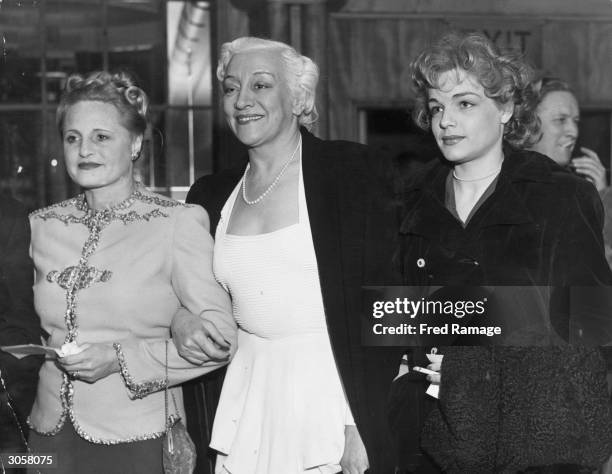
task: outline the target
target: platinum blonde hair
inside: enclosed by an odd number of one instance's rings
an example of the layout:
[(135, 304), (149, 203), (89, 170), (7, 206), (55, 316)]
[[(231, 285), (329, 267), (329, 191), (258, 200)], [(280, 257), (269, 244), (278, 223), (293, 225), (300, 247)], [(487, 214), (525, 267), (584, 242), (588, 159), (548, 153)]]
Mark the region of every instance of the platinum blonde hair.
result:
[(233, 56), (239, 53), (259, 51), (272, 51), (277, 52), (284, 66), (285, 77), (290, 90), (294, 97), (299, 98), (303, 104), (303, 109), (298, 119), (298, 123), (309, 129), (319, 116), (315, 106), (316, 89), (319, 78), (319, 67), (309, 58), (300, 54), (292, 47), (284, 43), (256, 37), (240, 37), (230, 42), (224, 43), (221, 47), (216, 74), (217, 78), (220, 82), (224, 80), (227, 68)]

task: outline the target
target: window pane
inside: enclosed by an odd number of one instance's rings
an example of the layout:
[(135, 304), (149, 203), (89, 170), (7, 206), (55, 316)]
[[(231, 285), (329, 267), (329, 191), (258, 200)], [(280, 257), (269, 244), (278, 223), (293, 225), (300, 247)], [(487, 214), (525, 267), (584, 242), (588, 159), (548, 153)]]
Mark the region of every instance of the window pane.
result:
[[(167, 187), (185, 187), (192, 184), (193, 179), (212, 172), (212, 133), (211, 129), (212, 109), (197, 109), (193, 111), (193, 133), (190, 135), (190, 113), (188, 109), (176, 109), (170, 108), (163, 115), (163, 122), (158, 123), (158, 130), (163, 134), (165, 144), (159, 161), (162, 165), (157, 166), (156, 186)], [(192, 176), (190, 176), (190, 141), (193, 147)]]
[(30, 210), (37, 207), (36, 184), (37, 180), (37, 168), (36, 157), (41, 153), (39, 140), (32, 138), (41, 136), (41, 121), (39, 112), (2, 112), (0, 116), (0, 153), (2, 157), (0, 161), (0, 192), (10, 195), (22, 201)]
[[(134, 74), (151, 99), (153, 128), (145, 137), (143, 157), (137, 162), (136, 173), (144, 183), (165, 190), (178, 186), (189, 186), (193, 178), (211, 172), (211, 143), (212, 129), (209, 1), (194, 1), (68, 0), (0, 0), (0, 144), (3, 153), (0, 157), (0, 189), (24, 200), (30, 208), (43, 206), (75, 194), (79, 190), (66, 175), (62, 151), (55, 125), (55, 110), (67, 77), (74, 72), (84, 73), (101, 69), (127, 69)], [(168, 86), (168, 73), (173, 73), (172, 91)]]
[(167, 45), (168, 67), (168, 101), (169, 105), (206, 106), (211, 106), (211, 80), (210, 25), (209, 2), (201, 1), (194, 2), (172, 1), (167, 2)]
[(133, 4), (118, 2), (109, 3), (107, 10), (108, 26), (108, 61), (110, 70), (119, 69), (125, 69), (135, 74), (140, 84), (149, 96), (152, 103), (165, 103), (165, 80), (166, 72), (165, 49), (165, 13), (162, 2), (154, 2)]
[(41, 98), (40, 75), (40, 69), (41, 43), (38, 31), (39, 19), (39, 8), (37, 2), (5, 1), (1, 3), (0, 24), (0, 103), (28, 103), (39, 102)]

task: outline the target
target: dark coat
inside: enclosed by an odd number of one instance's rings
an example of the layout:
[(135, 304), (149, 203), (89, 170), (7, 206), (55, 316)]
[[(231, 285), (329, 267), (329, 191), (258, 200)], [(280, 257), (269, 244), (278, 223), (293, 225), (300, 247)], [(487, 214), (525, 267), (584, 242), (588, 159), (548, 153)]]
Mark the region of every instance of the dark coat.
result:
[[(535, 152), (508, 150), (495, 191), (476, 212), (465, 229), (444, 206), (446, 176), (451, 168), (437, 162), (406, 188), (404, 204), (406, 211), (401, 227), (402, 241), (401, 262), (403, 279), (413, 285), (550, 285), (554, 286), (612, 284), (612, 275), (603, 255), (602, 227), (603, 223), (603, 211), (600, 199), (591, 183), (568, 172), (549, 159)], [(425, 265), (421, 267), (416, 264), (419, 258), (424, 259)]]
[[(384, 285), (395, 281), (390, 271), (396, 232), (392, 226), (396, 217), (375, 178), (378, 163), (372, 163), (367, 147), (355, 143), (339, 141), (322, 141), (302, 129), (303, 146), (302, 151), (304, 186), (326, 317), (333, 353), (352, 412), (368, 452), (372, 474), (385, 474), (394, 472), (393, 452), (386, 423), (385, 406), (391, 381), (397, 373), (402, 350), (397, 348), (364, 347), (361, 342), (360, 313), (361, 285)], [(213, 236), (219, 219), (221, 208), (242, 176), (243, 167), (201, 178), (194, 183), (187, 197), (188, 202), (202, 204), (209, 213)]]
[[(401, 225), (401, 249), (399, 257), (405, 285), (478, 285), (557, 286), (551, 301), (551, 317), (558, 326), (569, 309), (562, 304), (569, 285), (611, 285), (612, 275), (604, 257), (602, 237), (602, 206), (594, 187), (586, 181), (569, 173), (547, 158), (536, 153), (508, 149), (495, 190), (476, 212), (465, 229), (444, 206), (445, 181), (450, 169), (442, 163), (434, 164), (409, 186), (405, 195), (406, 214)], [(446, 471), (460, 473), (512, 472), (529, 466), (562, 463), (598, 466), (612, 453), (612, 417), (606, 391), (605, 364), (599, 350), (561, 345), (557, 347), (445, 347), (439, 408), (434, 410), (426, 423), (422, 436), (422, 445)], [(568, 329), (559, 331), (563, 338), (579, 338)]]
[(31, 343), (40, 343), (40, 322), (33, 308), (33, 296), (32, 292), (33, 276), (33, 267), (29, 254), (30, 232), (27, 214), (24, 207), (16, 201), (3, 195), (0, 199), (0, 345), (7, 345)]
[[(0, 346), (33, 343), (40, 344), (41, 332), (40, 321), (34, 310), (32, 289), (33, 279), (33, 266), (29, 256), (30, 232), (27, 214), (24, 207), (16, 201), (5, 196), (0, 196)], [(34, 399), (39, 369), (42, 359), (32, 356), (19, 360), (5, 353), (0, 353), (0, 370), (7, 386), (14, 405), (22, 422), (29, 413)], [(6, 447), (19, 445), (21, 440), (13, 419), (9, 416), (5, 419), (6, 412), (3, 408), (0, 414), (0, 426), (11, 430), (16, 444), (6, 445)], [(6, 438), (0, 428), (0, 449), (3, 442), (13, 439), (9, 433)]]

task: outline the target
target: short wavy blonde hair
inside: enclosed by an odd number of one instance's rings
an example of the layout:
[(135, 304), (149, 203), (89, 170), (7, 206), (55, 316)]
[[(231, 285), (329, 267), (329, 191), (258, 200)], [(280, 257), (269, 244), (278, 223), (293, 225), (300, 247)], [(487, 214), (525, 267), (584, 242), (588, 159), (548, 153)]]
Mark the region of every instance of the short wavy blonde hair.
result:
[(510, 53), (501, 53), (487, 37), (479, 33), (462, 33), (454, 32), (445, 35), (430, 47), (426, 48), (411, 64), (413, 85), (417, 95), (413, 116), (417, 125), (426, 130), (431, 128), (431, 116), (427, 106), (429, 90), (439, 88), (439, 78), (443, 73), (454, 70), (463, 70), (477, 79), (484, 89), (487, 96), (501, 104), (514, 103), (513, 115), (504, 128), (504, 139), (514, 146), (522, 148), (531, 145), (539, 137), (539, 122), (535, 111), (536, 105), (530, 84), (535, 71), (518, 55)]
[(225, 76), (227, 67), (232, 58), (235, 54), (260, 50), (273, 51), (278, 53), (284, 65), (290, 91), (296, 96), (303, 99), (304, 107), (298, 119), (299, 124), (310, 128), (316, 122), (318, 115), (315, 102), (317, 85), (319, 78), (319, 67), (309, 58), (300, 54), (292, 47), (284, 43), (256, 37), (240, 37), (230, 42), (224, 43), (221, 47), (216, 74), (218, 80), (222, 82)]

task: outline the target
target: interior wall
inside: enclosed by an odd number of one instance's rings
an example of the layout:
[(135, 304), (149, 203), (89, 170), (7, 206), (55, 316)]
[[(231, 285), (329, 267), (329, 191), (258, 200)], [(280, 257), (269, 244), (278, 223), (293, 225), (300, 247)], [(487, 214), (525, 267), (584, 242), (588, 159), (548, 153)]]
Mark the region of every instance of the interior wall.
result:
[(244, 149), (228, 128), (225, 122), (220, 93), (220, 88), (216, 75), (216, 67), (218, 60), (218, 54), (222, 44), (242, 36), (253, 35), (253, 30), (247, 10), (238, 8), (233, 1), (225, 0), (217, 0), (212, 2), (213, 10), (212, 39), (211, 46), (213, 94), (213, 106), (215, 111), (213, 121), (213, 171), (230, 168), (238, 165), (244, 153)]
[[(427, 11), (407, 11), (407, 6), (422, 3), (412, 1), (362, 2), (358, 0), (350, 0), (342, 11), (331, 15), (329, 50), (329, 134), (331, 138), (359, 140), (359, 108), (382, 103), (393, 105), (410, 104), (413, 98), (410, 82), (409, 64), (422, 48), (446, 31), (453, 29), (477, 29), (484, 32), (500, 46), (509, 46), (523, 50), (529, 60), (538, 68), (567, 80), (575, 89), (583, 109), (612, 110), (612, 89), (610, 81), (612, 74), (612, 3), (606, 1), (608, 15), (590, 16), (583, 14), (578, 16), (566, 9), (566, 17), (561, 16), (563, 10), (555, 9), (556, 19), (548, 19), (552, 12), (544, 13), (538, 1), (538, 13), (522, 18), (524, 8), (511, 15), (485, 14), (480, 10), (472, 11), (465, 10), (460, 14), (441, 12), (434, 13), (432, 4)], [(405, 7), (403, 11), (392, 14), (391, 8)], [(461, 2), (462, 7), (469, 3), (479, 6), (482, 2)], [(453, 3), (437, 1), (437, 5)], [(388, 5), (387, 11), (382, 9), (383, 3)], [(562, 6), (568, 7), (568, 3), (560, 2)], [(509, 2), (503, 2), (507, 10)], [(550, 9), (553, 2), (548, 2)]]
[(411, 101), (412, 95), (409, 64), (412, 59), (430, 42), (444, 31), (445, 23), (439, 20), (430, 20), (379, 18), (332, 18), (330, 25), (329, 58), (329, 136), (333, 138), (359, 141), (359, 120), (358, 113), (360, 108), (374, 105), (392, 107), (406, 105)]
[(609, 0), (470, 0), (347, 0), (342, 10), (345, 12), (376, 13), (452, 14), (459, 14), (510, 15), (539, 15), (544, 18), (553, 18), (557, 16), (574, 16), (586, 17), (591, 16), (599, 18), (612, 16), (612, 11)]

